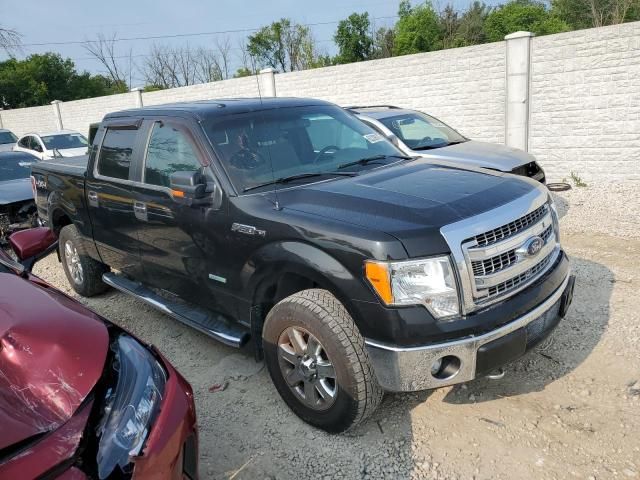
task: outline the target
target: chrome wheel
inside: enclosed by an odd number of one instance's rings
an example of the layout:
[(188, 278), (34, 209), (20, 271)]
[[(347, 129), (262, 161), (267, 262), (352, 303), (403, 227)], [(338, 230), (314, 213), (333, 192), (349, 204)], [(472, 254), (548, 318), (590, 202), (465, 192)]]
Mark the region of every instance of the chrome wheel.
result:
[(321, 342), (303, 327), (289, 327), (281, 333), (278, 342), (278, 356), (280, 368), (284, 378), (291, 391), (307, 406), (315, 410), (324, 410), (330, 408), (335, 401), (337, 394), (337, 386), (335, 370)]
[(65, 256), (65, 260), (69, 274), (70, 274), (74, 282), (79, 285), (83, 283), (84, 276), (83, 271), (78, 252), (76, 248), (69, 239), (65, 244), (64, 248)]

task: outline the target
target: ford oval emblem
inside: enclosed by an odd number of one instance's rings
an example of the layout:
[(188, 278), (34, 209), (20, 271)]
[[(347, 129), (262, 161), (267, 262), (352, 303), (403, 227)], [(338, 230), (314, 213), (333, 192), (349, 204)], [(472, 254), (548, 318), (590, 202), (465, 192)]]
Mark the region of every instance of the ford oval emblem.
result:
[(544, 245), (544, 240), (539, 236), (534, 236), (527, 240), (523, 246), (523, 250), (525, 251), (528, 256), (534, 256), (538, 254)]

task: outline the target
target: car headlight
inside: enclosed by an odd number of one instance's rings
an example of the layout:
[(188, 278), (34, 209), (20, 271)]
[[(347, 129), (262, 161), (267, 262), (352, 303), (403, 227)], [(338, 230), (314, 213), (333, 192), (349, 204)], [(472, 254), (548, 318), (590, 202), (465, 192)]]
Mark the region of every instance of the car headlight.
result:
[(100, 437), (97, 458), (99, 479), (107, 478), (118, 465), (123, 469), (131, 462), (131, 457), (139, 454), (161, 402), (166, 381), (166, 374), (163, 368), (148, 350), (132, 337), (123, 334), (114, 343), (115, 357), (113, 368), (117, 371), (117, 382), (115, 388), (108, 391), (106, 397), (103, 417), (98, 429)]
[(459, 315), (459, 303), (456, 282), (450, 261), (447, 256), (431, 258), (418, 260), (395, 262), (387, 262), (369, 261), (365, 262), (365, 269), (366, 277), (385, 304), (391, 306), (414, 305), (420, 304), (426, 306), (435, 317), (441, 318)]
[(551, 212), (552, 219), (553, 225), (553, 229), (555, 233), (556, 241), (558, 243), (560, 243), (559, 215), (557, 209), (557, 207), (553, 198), (550, 194), (548, 200)]

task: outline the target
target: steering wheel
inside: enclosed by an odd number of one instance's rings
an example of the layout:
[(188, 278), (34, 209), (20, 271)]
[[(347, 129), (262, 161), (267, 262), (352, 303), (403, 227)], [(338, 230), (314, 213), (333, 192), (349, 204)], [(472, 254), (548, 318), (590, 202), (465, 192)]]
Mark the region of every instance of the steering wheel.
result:
[(313, 163), (315, 164), (319, 162), (322, 157), (330, 152), (334, 152), (334, 153), (340, 150), (340, 147), (334, 145), (330, 145), (321, 149), (316, 157), (314, 158)]
[(255, 169), (265, 164), (265, 159), (260, 153), (251, 151), (250, 149), (243, 148), (231, 156), (230, 163), (235, 167), (240, 169), (249, 170)]

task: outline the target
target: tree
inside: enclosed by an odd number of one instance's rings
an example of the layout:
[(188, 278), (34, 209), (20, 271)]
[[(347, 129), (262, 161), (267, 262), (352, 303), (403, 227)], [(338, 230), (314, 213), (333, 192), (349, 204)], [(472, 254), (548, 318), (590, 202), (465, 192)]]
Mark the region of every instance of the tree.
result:
[(396, 31), (394, 47), (394, 55), (402, 55), (430, 51), (435, 50), (441, 47), (439, 20), (437, 14), (429, 1), (413, 8), (408, 0), (401, 0), (398, 13), (400, 18), (396, 24)]
[(346, 19), (339, 22), (334, 38), (339, 50), (336, 60), (337, 63), (351, 63), (370, 59), (374, 51), (374, 42), (370, 33), (370, 27), (369, 14), (366, 12), (361, 14), (353, 13)]
[(374, 51), (372, 57), (375, 58), (388, 58), (393, 56), (395, 41), (395, 29), (382, 27), (376, 31), (374, 38)]
[(640, 20), (640, 0), (551, 0), (552, 9), (551, 10), (553, 14), (575, 29), (589, 28), (622, 23), (628, 21), (633, 21)]
[(442, 41), (442, 48), (446, 49), (456, 47), (456, 40), (461, 20), (459, 17), (458, 13), (454, 8), (452, 4), (447, 4), (445, 8), (439, 13), (440, 34)]
[(33, 54), (22, 61), (13, 58), (0, 63), (0, 103), (3, 108), (17, 108), (49, 104), (53, 100), (67, 101), (96, 96), (106, 95), (117, 92), (122, 86), (114, 83), (111, 79), (100, 75), (91, 75), (86, 72), (80, 74), (76, 72), (74, 63), (69, 59), (63, 59), (58, 53)]
[(538, 35), (557, 33), (570, 30), (570, 26), (546, 9), (545, 4), (530, 0), (515, 0), (500, 6), (491, 12), (487, 17), (484, 26), (484, 30), (488, 41), (493, 42), (503, 40), (506, 35), (517, 31), (530, 31)]
[[(86, 42), (83, 47), (87, 52), (100, 62), (107, 71), (107, 75), (114, 84), (124, 86), (123, 93), (128, 90), (127, 86), (131, 87), (128, 81), (131, 75), (131, 49), (128, 53), (128, 57), (117, 57), (115, 50), (115, 45), (118, 39), (114, 33), (111, 37), (104, 36), (101, 32), (95, 40)], [(128, 61), (128, 67), (124, 66), (123, 58)]]
[(282, 72), (301, 70), (313, 67), (320, 56), (316, 50), (315, 43), (308, 27), (297, 24), (286, 18), (282, 19), (262, 28), (248, 38), (247, 51), (258, 66), (271, 67)]
[(483, 3), (476, 0), (471, 4), (467, 10), (462, 13), (460, 19), (455, 41), (455, 46), (459, 47), (480, 44), (486, 42), (486, 36), (484, 30), (484, 23), (491, 10)]
[(7, 55), (11, 55), (15, 52), (21, 49), (21, 35), (16, 30), (5, 28), (0, 27), (0, 50), (3, 50)]

